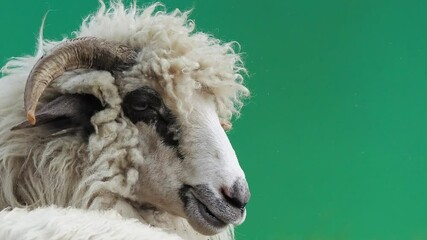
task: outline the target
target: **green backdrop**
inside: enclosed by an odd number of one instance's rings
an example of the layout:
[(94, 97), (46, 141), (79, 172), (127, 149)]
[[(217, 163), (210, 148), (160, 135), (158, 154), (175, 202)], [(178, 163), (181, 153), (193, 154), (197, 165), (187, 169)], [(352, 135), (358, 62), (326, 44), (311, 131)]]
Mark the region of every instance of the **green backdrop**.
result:
[[(168, 0), (164, 2), (170, 10), (195, 8), (192, 14), (198, 28), (227, 41), (235, 40), (240, 43), (249, 74), (246, 81), (252, 92), (240, 119), (236, 120), (234, 130), (229, 134), (251, 186), (252, 194), (246, 223), (235, 231), (238, 239), (427, 239), (427, 0), (398, 1), (394, 0), (323, 0), (264, 1), (234, 0), (199, 1), (187, 0), (178, 1)], [(98, 4), (96, 0), (54, 1), (19, 0), (1, 2), (1, 16), (0, 60), (3, 65), (8, 57), (34, 53), (35, 40), (43, 16), (49, 9), (44, 36), (53, 39), (60, 39), (78, 27), (82, 18), (97, 8)]]

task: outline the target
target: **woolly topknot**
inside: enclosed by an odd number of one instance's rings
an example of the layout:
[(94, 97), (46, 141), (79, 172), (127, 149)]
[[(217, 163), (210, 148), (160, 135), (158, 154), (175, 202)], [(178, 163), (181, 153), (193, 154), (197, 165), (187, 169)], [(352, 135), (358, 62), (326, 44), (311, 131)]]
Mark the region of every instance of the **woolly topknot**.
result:
[(128, 9), (121, 1), (111, 2), (109, 8), (101, 1), (99, 10), (85, 19), (79, 31), (74, 33), (76, 37), (92, 36), (123, 43), (140, 50), (139, 63), (130, 71), (126, 73), (121, 90), (123, 94), (140, 86), (141, 82), (155, 88), (176, 105), (177, 110), (186, 115), (192, 108), (189, 99), (195, 90), (200, 90), (214, 95), (217, 103), (218, 115), (224, 119), (229, 119), (234, 115), (238, 115), (242, 104), (242, 97), (248, 95), (249, 91), (243, 84), (243, 76), (246, 72), (240, 57), (233, 48), (236, 42), (224, 43), (204, 33), (194, 31), (195, 27), (194, 21), (188, 19), (189, 11), (182, 12), (178, 9), (168, 13), (160, 2), (144, 8), (139, 8), (133, 3)]

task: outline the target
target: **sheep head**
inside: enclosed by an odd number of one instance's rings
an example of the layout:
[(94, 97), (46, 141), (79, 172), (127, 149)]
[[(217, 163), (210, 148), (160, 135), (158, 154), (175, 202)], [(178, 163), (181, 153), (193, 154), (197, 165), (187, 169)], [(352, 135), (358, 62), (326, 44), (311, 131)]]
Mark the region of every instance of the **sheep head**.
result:
[[(250, 195), (244, 173), (240, 167), (235, 153), (224, 130), (229, 128), (230, 124), (219, 115), (218, 99), (211, 89), (202, 85), (194, 87), (184, 103), (174, 101), (180, 96), (168, 94), (167, 87), (148, 70), (141, 68), (141, 64), (147, 56), (141, 48), (93, 37), (86, 37), (67, 41), (54, 48), (35, 64), (29, 75), (24, 93), (26, 114), (28, 119), (14, 128), (18, 129), (42, 126), (63, 130), (77, 127), (84, 129), (89, 136), (97, 133), (95, 127), (91, 123), (91, 119), (94, 114), (108, 108), (107, 104), (95, 94), (71, 92), (56, 97), (43, 104), (39, 110), (36, 109), (39, 99), (43, 97), (43, 92), (67, 71), (78, 69), (85, 69), (89, 72), (93, 70), (103, 70), (111, 73), (120, 96), (120, 114), (116, 120), (128, 121), (130, 126), (138, 131), (138, 141), (137, 148), (145, 160), (133, 163), (139, 174), (137, 182), (128, 196), (121, 196), (132, 201), (133, 206), (150, 206), (187, 219), (191, 226), (200, 233), (207, 235), (216, 234), (224, 230), (230, 225), (238, 225), (244, 221), (246, 214), (245, 206), (249, 199)], [(60, 89), (62, 84), (67, 83), (65, 78), (56, 87)]]

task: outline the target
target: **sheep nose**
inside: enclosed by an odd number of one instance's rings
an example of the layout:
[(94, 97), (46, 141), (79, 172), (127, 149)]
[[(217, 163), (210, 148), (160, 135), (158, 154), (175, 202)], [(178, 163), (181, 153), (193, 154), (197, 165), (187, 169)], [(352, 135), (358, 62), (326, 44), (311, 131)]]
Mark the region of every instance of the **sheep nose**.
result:
[(231, 205), (242, 210), (243, 211), (250, 198), (250, 193), (249, 188), (247, 183), (245, 179), (240, 179), (236, 181), (235, 181), (231, 187), (223, 187), (221, 190), (225, 200)]

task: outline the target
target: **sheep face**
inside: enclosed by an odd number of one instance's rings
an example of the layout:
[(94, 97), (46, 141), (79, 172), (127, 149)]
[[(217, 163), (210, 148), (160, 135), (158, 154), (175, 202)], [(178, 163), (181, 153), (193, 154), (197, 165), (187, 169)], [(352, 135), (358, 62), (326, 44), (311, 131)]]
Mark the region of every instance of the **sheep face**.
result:
[[(99, 192), (109, 191), (130, 204), (135, 212), (144, 218), (143, 213), (147, 208), (155, 209), (185, 218), (196, 231), (206, 235), (217, 234), (232, 225), (239, 225), (244, 221), (246, 214), (245, 206), (250, 198), (250, 194), (244, 173), (239, 165), (236, 155), (222, 126), (218, 113), (216, 97), (211, 93), (202, 89), (194, 90), (187, 102), (191, 104), (191, 110), (183, 114), (161, 87), (141, 83), (138, 87), (135, 83), (132, 88), (127, 90), (126, 77), (114, 76), (107, 72), (91, 71), (81, 74), (77, 72), (72, 77), (64, 76), (48, 87), (61, 94), (49, 99), (44, 99), (44, 104), (36, 113), (37, 124), (33, 127), (27, 121), (17, 125), (14, 129), (41, 127), (54, 137), (59, 136), (58, 132), (67, 136), (77, 134), (78, 138), (88, 138), (87, 148), (90, 154), (88, 161), (96, 161), (91, 165), (109, 166), (105, 172), (117, 172), (124, 176), (129, 176), (129, 169), (136, 169), (137, 181), (127, 183), (129, 191), (121, 191), (114, 186), (114, 174), (109, 177), (99, 176), (98, 180), (91, 180), (93, 185), (97, 181), (110, 186), (107, 190), (100, 188)], [(108, 154), (114, 153), (116, 146), (109, 146), (114, 141), (130, 141), (124, 144), (128, 148), (121, 157), (112, 157), (105, 161), (97, 151), (100, 141), (105, 142), (107, 147), (100, 147)], [(120, 131), (133, 132), (134, 138), (118, 137), (108, 140), (103, 139), (112, 136), (120, 136)], [(109, 124), (126, 123), (123, 128), (109, 128)], [(93, 172), (99, 171), (99, 167), (95, 167), (87, 172), (90, 179)], [(136, 151), (141, 158), (129, 157), (132, 151)], [(90, 200), (86, 206), (92, 207), (94, 203)], [(129, 81), (138, 82), (133, 76)], [(91, 160), (94, 154), (98, 159)], [(123, 152), (121, 147), (116, 152)]]
[(244, 174), (238, 163), (236, 155), (221, 125), (216, 109), (214, 97), (208, 93), (198, 92), (192, 96), (193, 109), (184, 120), (179, 113), (173, 110), (173, 106), (168, 107), (156, 91), (147, 87), (141, 87), (127, 94), (122, 104), (124, 115), (135, 124), (139, 132), (139, 147), (144, 157), (144, 161), (138, 165), (140, 175), (135, 193), (137, 202), (142, 205), (148, 204), (188, 219), (189, 223), (198, 231), (207, 235), (217, 234), (230, 224), (240, 224), (246, 216), (245, 205), (249, 198), (249, 192)]
[[(147, 206), (185, 218), (195, 230), (206, 235), (217, 234), (232, 225), (238, 225), (244, 221), (246, 214), (245, 206), (249, 199), (250, 194), (244, 173), (240, 167), (235, 153), (222, 126), (218, 112), (217, 98), (210, 92), (202, 88), (193, 90), (186, 102), (189, 106), (183, 106), (190, 111), (183, 112), (179, 110), (178, 105), (155, 81), (148, 84), (143, 78), (127, 77), (132, 73), (125, 71), (115, 75), (104, 71), (91, 71), (81, 74), (77, 71), (71, 77), (65, 76), (57, 80), (49, 88), (61, 94), (45, 101), (42, 108), (35, 113), (36, 126), (48, 128), (50, 133), (55, 130), (53, 137), (59, 132), (68, 134), (76, 134), (75, 129), (88, 138), (88, 149), (91, 154), (99, 157), (93, 165), (108, 163), (111, 167), (106, 172), (115, 171), (123, 172), (124, 176), (129, 175), (129, 165), (137, 171), (137, 181), (127, 184), (130, 189), (127, 193), (114, 188), (111, 192), (133, 205), (134, 211), (142, 215)], [(136, 141), (118, 137), (107, 141), (107, 145), (103, 151), (108, 152), (117, 151), (109, 149), (109, 141), (129, 141), (125, 156), (103, 161), (93, 149), (99, 149), (99, 141), (104, 142), (104, 136), (120, 135), (119, 131), (128, 131), (136, 133)], [(118, 122), (128, 123), (124, 129), (107, 127)], [(143, 158), (126, 160), (131, 151), (135, 151)], [(31, 126), (28, 121), (14, 128), (25, 128)], [(103, 182), (114, 177), (100, 178), (99, 181)], [(88, 172), (90, 178), (93, 171), (99, 171), (98, 167)], [(134, 82), (130, 89), (128, 82)], [(91, 200), (86, 206), (92, 206)], [(104, 188), (99, 192), (106, 192)], [(124, 168), (122, 162), (126, 162)]]

